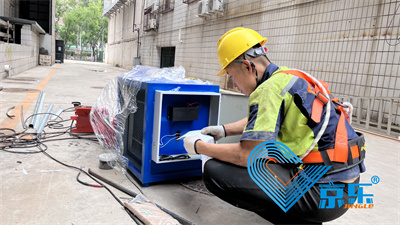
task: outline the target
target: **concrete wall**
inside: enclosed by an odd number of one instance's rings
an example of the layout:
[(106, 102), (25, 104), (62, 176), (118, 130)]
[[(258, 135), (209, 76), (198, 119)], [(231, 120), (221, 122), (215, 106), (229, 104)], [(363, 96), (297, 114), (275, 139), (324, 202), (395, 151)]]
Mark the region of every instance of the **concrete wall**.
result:
[(19, 15), (19, 2), (16, 0), (1, 0), (0, 3), (0, 16), (11, 17), (18, 17)]
[[(108, 28), (108, 38), (106, 59), (108, 64), (117, 65), (124, 68), (132, 69), (134, 63), (134, 59), (137, 55), (138, 39), (138, 32), (134, 31), (133, 24), (134, 8), (134, 4), (131, 2), (123, 7), (122, 9), (115, 14), (110, 17)], [(143, 6), (141, 1), (137, 1), (136, 6), (137, 10), (135, 20), (137, 27), (141, 29), (141, 17)]]
[[(278, 0), (270, 1), (247, 0), (243, 1), (227, 0), (225, 14), (204, 19), (196, 17), (198, 1), (189, 4), (185, 4), (177, 0), (173, 11), (158, 14), (159, 31), (151, 31), (142, 34), (140, 50), (142, 64), (156, 67), (160, 65), (160, 47), (172, 46), (176, 47), (175, 65), (183, 65), (189, 75), (212, 81), (224, 87), (225, 78), (214, 76), (219, 69), (217, 54), (216, 43), (223, 34), (230, 29), (239, 26), (252, 28), (268, 38), (267, 46), (270, 59), (279, 65), (284, 65), (294, 68), (301, 68), (330, 83), (332, 92), (349, 95), (400, 96), (400, 79), (398, 75), (399, 66), (396, 60), (400, 57), (395, 42), (399, 31), (399, 16), (393, 12), (397, 2), (382, 1), (364, 0), (347, 1), (343, 0), (338, 1), (334, 0), (314, 1), (310, 0), (282, 1)], [(132, 9), (132, 5), (124, 7), (110, 19), (109, 30), (109, 64), (117, 64), (127, 68), (131, 68), (136, 49), (136, 38), (137, 34), (132, 31)], [(137, 18), (144, 14), (137, 11)], [(395, 44), (391, 45), (388, 39)]]
[(52, 44), (52, 36), (48, 34), (40, 34), (40, 47), (42, 47), (46, 50), (47, 50), (50, 55), (51, 55), (54, 50), (53, 51)]
[[(0, 44), (0, 79), (20, 73), (30, 68), (34, 67), (38, 65), (39, 49), (39, 33), (31, 31), (31, 25), (23, 25), (21, 32), (21, 45), (15, 44), (8, 44), (6, 43)], [(5, 65), (10, 65), (11, 69), (9, 73), (5, 71)]]
[[(39, 35), (39, 31), (34, 26), (27, 24), (22, 26), (21, 33), (21, 45), (4, 43), (0, 44), (0, 80), (10, 75), (11, 76), (22, 72), (38, 65), (39, 55), (39, 48), (42, 46), (46, 48), (52, 57), (52, 64), (54, 64), (55, 58), (55, 25), (53, 22), (52, 27), (52, 34), (47, 34)], [(19, 2), (16, 0), (0, 0), (0, 15), (7, 17), (13, 16), (14, 17), (18, 17), (19, 8)], [(52, 21), (55, 21), (55, 0), (52, 0)], [(16, 9), (14, 15), (10, 14), (10, 5), (15, 5)], [(11, 70), (9, 73), (5, 71), (4, 66), (6, 65), (11, 65)]]
[(0, 1), (0, 16), (3, 16), (4, 15), (4, 11), (5, 1)]

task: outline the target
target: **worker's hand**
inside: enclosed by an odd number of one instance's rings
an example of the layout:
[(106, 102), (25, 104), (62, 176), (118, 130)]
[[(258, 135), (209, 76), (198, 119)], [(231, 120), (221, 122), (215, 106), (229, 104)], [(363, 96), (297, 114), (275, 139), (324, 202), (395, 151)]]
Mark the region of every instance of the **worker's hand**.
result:
[(201, 133), (205, 135), (209, 135), (215, 138), (213, 139), (216, 141), (217, 141), (224, 137), (226, 137), (226, 131), (224, 126), (223, 125), (220, 125), (216, 126), (210, 126), (206, 127), (201, 130)]
[(192, 135), (194, 136), (189, 136), (184, 138), (183, 140), (184, 142), (184, 146), (189, 155), (193, 155), (198, 154), (196, 147), (196, 143), (201, 140), (201, 137), (197, 135)]

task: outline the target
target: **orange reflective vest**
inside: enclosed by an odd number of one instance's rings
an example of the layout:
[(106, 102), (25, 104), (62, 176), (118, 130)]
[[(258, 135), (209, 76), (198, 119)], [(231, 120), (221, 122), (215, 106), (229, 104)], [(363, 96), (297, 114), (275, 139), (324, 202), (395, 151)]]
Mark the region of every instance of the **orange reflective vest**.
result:
[[(365, 142), (363, 134), (356, 132), (359, 137), (349, 141), (345, 124), (345, 120), (350, 120), (344, 109), (344, 105), (340, 104), (337, 98), (330, 98), (336, 110), (340, 115), (336, 130), (334, 148), (332, 149), (320, 149), (317, 151), (312, 151), (302, 159), (303, 163), (310, 164), (323, 164), (333, 166), (327, 174), (344, 170), (352, 167), (358, 164), (364, 160), (366, 147), (365, 146)], [(312, 105), (311, 118), (315, 123), (321, 122), (323, 107), (328, 103), (328, 99), (322, 92), (322, 88), (312, 79), (301, 71), (295, 70), (287, 70), (280, 73), (290, 74), (306, 80), (309, 84), (308, 90), (307, 91), (314, 94), (315, 98)], [(329, 95), (331, 95), (326, 82), (319, 80), (319, 81), (324, 87)]]

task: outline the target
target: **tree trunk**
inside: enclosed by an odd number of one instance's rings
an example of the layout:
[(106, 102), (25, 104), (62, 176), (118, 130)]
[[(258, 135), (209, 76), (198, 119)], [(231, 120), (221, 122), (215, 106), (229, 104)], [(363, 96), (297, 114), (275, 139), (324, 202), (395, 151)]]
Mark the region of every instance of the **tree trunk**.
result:
[(96, 62), (96, 56), (95, 51), (95, 47), (92, 47), (92, 49), (93, 61)]

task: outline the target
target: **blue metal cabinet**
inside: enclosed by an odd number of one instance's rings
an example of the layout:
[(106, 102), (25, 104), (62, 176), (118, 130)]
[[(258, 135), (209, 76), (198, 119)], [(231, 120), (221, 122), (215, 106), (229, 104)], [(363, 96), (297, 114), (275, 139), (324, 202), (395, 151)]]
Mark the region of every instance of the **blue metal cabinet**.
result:
[[(161, 160), (160, 155), (170, 155), (174, 156), (187, 153), (183, 146), (183, 140), (176, 140), (173, 135), (179, 132), (183, 135), (188, 131), (201, 129), (206, 126), (219, 124), (219, 113), (220, 101), (219, 86), (213, 85), (160, 83), (142, 82), (140, 89), (136, 95), (137, 111), (127, 117), (123, 140), (124, 147), (123, 154), (128, 160), (128, 169), (141, 181), (143, 186), (147, 186), (151, 183), (161, 181), (184, 178), (202, 175), (201, 164), (201, 160), (199, 155), (193, 155), (188, 159)], [(198, 117), (192, 120), (176, 121), (167, 118), (169, 107), (198, 107)], [(179, 91), (170, 91), (179, 88)], [(159, 142), (163, 138), (162, 144)]]

